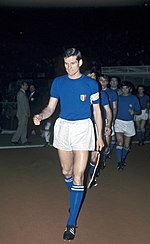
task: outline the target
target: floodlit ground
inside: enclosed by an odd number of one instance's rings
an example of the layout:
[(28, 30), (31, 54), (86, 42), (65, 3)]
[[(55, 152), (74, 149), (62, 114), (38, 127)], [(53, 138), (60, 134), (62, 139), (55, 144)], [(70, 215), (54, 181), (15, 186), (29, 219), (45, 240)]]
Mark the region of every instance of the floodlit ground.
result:
[[(57, 244), (64, 243), (62, 236), (68, 215), (69, 201), (69, 196), (68, 191), (64, 183), (56, 150), (52, 148), (48, 148), (38, 147), (40, 148), (0, 149), (0, 244)], [(133, 144), (131, 152), (128, 156), (127, 165), (123, 172), (116, 171), (115, 156), (114, 152), (111, 160), (107, 160), (107, 167), (102, 171), (98, 180), (98, 186), (88, 190), (78, 220), (78, 225), (76, 237), (72, 243), (83, 244), (149, 244), (150, 236), (150, 143), (140, 148), (137, 144)]]

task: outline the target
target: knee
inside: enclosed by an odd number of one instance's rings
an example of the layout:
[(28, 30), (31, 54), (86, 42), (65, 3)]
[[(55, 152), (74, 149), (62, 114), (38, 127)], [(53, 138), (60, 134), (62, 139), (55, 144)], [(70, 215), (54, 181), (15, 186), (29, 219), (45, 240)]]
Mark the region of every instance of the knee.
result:
[(62, 173), (64, 176), (68, 178), (72, 176), (72, 169), (67, 170), (67, 169), (62, 168)]
[(73, 176), (73, 180), (75, 185), (83, 185), (84, 175), (85, 174), (80, 173), (82, 174), (76, 174)]
[(123, 146), (123, 142), (120, 140), (118, 140), (116, 144), (116, 146), (121, 146), (122, 147)]

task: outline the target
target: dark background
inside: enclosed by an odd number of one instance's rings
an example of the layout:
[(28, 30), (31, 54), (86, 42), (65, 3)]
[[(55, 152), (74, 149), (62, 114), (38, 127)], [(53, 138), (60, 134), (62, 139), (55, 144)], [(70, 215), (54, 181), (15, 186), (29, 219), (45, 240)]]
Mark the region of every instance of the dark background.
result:
[(78, 47), (87, 61), (91, 65), (105, 66), (128, 65), (146, 65), (150, 64), (149, 24), (150, 22), (150, 8), (148, 4), (143, 6), (117, 7), (107, 7), (69, 8), (36, 8), (0, 7), (0, 77), (1, 83), (12, 81), (16, 81), (20, 77), (34, 78), (38, 72), (45, 73), (46, 77), (52, 78), (56, 75), (56, 71), (54, 67), (57, 59), (57, 63), (59, 66), (58, 56), (62, 53), (65, 48), (72, 47)]

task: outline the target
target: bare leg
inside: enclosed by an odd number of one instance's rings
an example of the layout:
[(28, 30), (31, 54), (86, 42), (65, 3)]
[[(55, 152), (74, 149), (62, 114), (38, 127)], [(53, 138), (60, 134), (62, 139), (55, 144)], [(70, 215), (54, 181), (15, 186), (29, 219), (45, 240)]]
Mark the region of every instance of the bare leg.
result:
[(74, 151), (74, 161), (73, 174), (74, 184), (79, 185), (83, 185), (84, 177), (84, 173), (87, 165), (88, 159), (88, 153), (89, 155), (88, 151)]
[(123, 146), (124, 141), (124, 137), (123, 133), (117, 132), (116, 133), (117, 145), (122, 146)]
[(109, 150), (111, 140), (111, 136), (107, 136), (109, 137), (105, 137), (106, 142), (105, 151), (106, 152), (110, 151)]
[(139, 143), (140, 146), (142, 139), (141, 123), (141, 120), (137, 121), (136, 122), (136, 127), (137, 135)]
[[(95, 163), (97, 155), (97, 151), (92, 151), (91, 153), (90, 168), (90, 177), (92, 177), (95, 169)], [(97, 168), (96, 176), (95, 177), (93, 181), (93, 185), (92, 183), (93, 186), (97, 186), (96, 177), (99, 176), (100, 172), (100, 168)]]
[(88, 156), (89, 152), (87, 151), (73, 151), (75, 152), (70, 151), (66, 151), (58, 150), (58, 152), (62, 169), (62, 173), (67, 177), (73, 176), (73, 178), (74, 184), (78, 185), (82, 185), (83, 184), (84, 176), (84, 172), (86, 168), (88, 160)]
[[(62, 174), (63, 172), (64, 176), (69, 177), (73, 175), (73, 183), (70, 190), (70, 214), (67, 223), (67, 227), (65, 228), (71, 228), (76, 226), (77, 217), (82, 203), (84, 192), (83, 179), (84, 181), (84, 172), (87, 165), (88, 157), (88, 151), (76, 151), (70, 152), (72, 151), (66, 151), (58, 150), (60, 160), (62, 169)], [(65, 235), (64, 238), (68, 238)], [(64, 236), (67, 232), (65, 231)]]
[(110, 152), (110, 148), (111, 136), (107, 136), (109, 137), (105, 137), (106, 145), (105, 144), (105, 149), (103, 153), (102, 158), (101, 167), (99, 168), (104, 169), (106, 165), (106, 160)]
[(91, 161), (94, 162), (95, 162), (97, 153), (96, 151), (92, 151), (91, 154)]
[(130, 147), (131, 137), (124, 136), (124, 147), (129, 148)]
[(146, 120), (141, 120), (141, 129), (144, 129), (146, 124)]
[(62, 172), (64, 176), (68, 177), (72, 176), (73, 172), (73, 160), (74, 156), (72, 151), (68, 151), (58, 150), (58, 153), (62, 169)]
[(122, 164), (122, 154), (123, 148), (124, 138), (124, 134), (119, 132), (116, 132), (116, 137), (117, 141), (116, 148), (116, 152), (117, 164), (117, 168), (118, 170), (123, 169)]

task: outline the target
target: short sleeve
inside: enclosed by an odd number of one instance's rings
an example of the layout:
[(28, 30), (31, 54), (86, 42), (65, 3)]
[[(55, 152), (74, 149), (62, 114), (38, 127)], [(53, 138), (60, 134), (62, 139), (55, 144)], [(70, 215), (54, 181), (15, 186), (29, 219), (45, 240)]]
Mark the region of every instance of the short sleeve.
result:
[(50, 96), (55, 98), (59, 98), (59, 96), (60, 96), (58, 87), (59, 83), (58, 85), (59, 80), (57, 78), (55, 79), (54, 80), (52, 84), (50, 92)]
[(135, 108), (133, 108), (137, 111), (141, 110), (140, 109), (140, 104), (138, 99), (135, 95), (134, 97), (135, 101)]
[(99, 89), (97, 81), (95, 81), (95, 80), (88, 77), (91, 81), (90, 80), (91, 91), (90, 100), (91, 104), (96, 104), (100, 103), (100, 100)]

